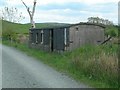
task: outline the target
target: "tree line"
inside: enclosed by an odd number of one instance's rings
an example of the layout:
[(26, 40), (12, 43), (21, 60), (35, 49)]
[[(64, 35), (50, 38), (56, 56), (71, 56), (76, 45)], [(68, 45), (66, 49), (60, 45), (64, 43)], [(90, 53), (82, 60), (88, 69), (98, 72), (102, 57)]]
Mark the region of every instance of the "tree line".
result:
[(109, 19), (105, 19), (97, 17), (89, 17), (87, 22), (90, 23), (100, 24), (107, 25), (113, 25), (113, 22), (108, 20)]

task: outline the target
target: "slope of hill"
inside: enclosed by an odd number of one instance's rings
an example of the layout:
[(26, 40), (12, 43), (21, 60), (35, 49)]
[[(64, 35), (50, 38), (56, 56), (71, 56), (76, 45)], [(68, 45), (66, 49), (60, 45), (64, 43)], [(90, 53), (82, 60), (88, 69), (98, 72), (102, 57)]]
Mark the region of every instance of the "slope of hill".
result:
[(6, 21), (2, 21), (2, 32), (7, 31), (11, 31), (11, 30), (16, 32), (17, 33), (28, 33), (28, 28), (31, 26), (28, 24), (23, 24), (13, 23)]
[[(7, 31), (12, 30), (16, 32), (17, 33), (28, 33), (29, 28), (31, 27), (30, 24), (22, 24), (14, 23), (6, 21), (2, 21), (2, 31)], [(36, 23), (36, 28), (45, 28), (56, 27), (67, 26), (70, 24), (62, 23)]]
[[(2, 20), (4, 21), (1, 22), (2, 26), (2, 31), (7, 30), (7, 31), (12, 30), (16, 32), (17, 33), (28, 33), (28, 31), (31, 26), (28, 22), (28, 24), (24, 24), (14, 23)], [(36, 23), (36, 28), (44, 28), (57, 27), (68, 26), (71, 24), (63, 23)], [(117, 31), (118, 29), (118, 27), (112, 26), (105, 26), (107, 27), (106, 30), (107, 31), (108, 31), (111, 30), (109, 31), (113, 30)], [(1, 26), (0, 28), (1, 30)], [(116, 31), (116, 33), (117, 33), (117, 32)]]

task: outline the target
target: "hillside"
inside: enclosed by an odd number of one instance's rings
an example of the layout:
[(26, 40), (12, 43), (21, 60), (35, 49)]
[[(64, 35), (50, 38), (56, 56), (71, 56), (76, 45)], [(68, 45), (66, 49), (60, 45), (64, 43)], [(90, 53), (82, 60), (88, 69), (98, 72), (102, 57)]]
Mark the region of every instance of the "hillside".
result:
[[(17, 33), (28, 33), (29, 28), (31, 27), (30, 24), (23, 24), (13, 23), (6, 21), (2, 21), (2, 31), (7, 31), (12, 30), (16, 32)], [(68, 25), (70, 24), (62, 23), (36, 23), (36, 28), (44, 28), (55, 27), (59, 27)]]
[(13, 23), (6, 21), (2, 21), (2, 31), (9, 31), (10, 30), (11, 31), (12, 30), (16, 32), (17, 33), (28, 33), (28, 28), (31, 26), (28, 24), (23, 24)]
[[(28, 24), (24, 24), (14, 23), (2, 20), (4, 21), (0, 22), (2, 23), (2, 31), (7, 30), (12, 30), (16, 32), (17, 33), (28, 33), (29, 28), (31, 27), (29, 23)], [(50, 22), (52, 23), (36, 23), (36, 28), (44, 28), (57, 27), (68, 26), (71, 24), (63, 23), (54, 23)], [(106, 26), (106, 31), (107, 31), (111, 30), (109, 31), (113, 30), (117, 31), (118, 29), (118, 27), (114, 26)], [(117, 33), (117, 32), (116, 31), (116, 33)]]
[[(4, 32), (4, 34), (9, 33), (14, 33), (12, 32), (21, 34), (28, 33), (29, 32), (29, 28), (32, 26), (28, 23), (29, 24), (22, 24), (14, 23), (6, 21), (3, 21), (1, 22), (2, 26), (1, 24), (2, 28), (1, 27), (2, 31), (1, 29), (2, 32), (0, 32), (0, 37)], [(61, 23), (36, 23), (36, 28), (46, 28), (57, 27), (68, 26), (71, 24)], [(105, 31), (105, 35), (114, 37), (118, 37), (118, 27), (116, 26), (106, 26)], [(117, 38), (116, 41), (117, 43)]]

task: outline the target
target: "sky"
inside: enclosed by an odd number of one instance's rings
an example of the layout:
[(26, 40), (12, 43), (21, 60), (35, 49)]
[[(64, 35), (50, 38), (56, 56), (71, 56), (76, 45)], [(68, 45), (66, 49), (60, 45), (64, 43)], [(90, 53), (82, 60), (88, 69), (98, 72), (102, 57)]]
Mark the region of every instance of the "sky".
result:
[(118, 7), (118, 25), (120, 25), (120, 2), (119, 0)]
[[(74, 24), (72, 23), (86, 22), (88, 17), (98, 17), (110, 20), (111, 22), (112, 20), (114, 24), (118, 24), (118, 4), (119, 0), (36, 0), (37, 1), (35, 13), (34, 18), (35, 23), (55, 22), (62, 23), (69, 23)], [(29, 17), (29, 15), (25, 7), (22, 3), (21, 0), (0, 0), (0, 7), (1, 9), (5, 7), (5, 6), (12, 7), (16, 7), (20, 13), (21, 12), (22, 12), (25, 19), (20, 22), (21, 23), (28, 23), (30, 22)], [(32, 10), (33, 2), (34, 0), (23, 0), (30, 9)]]

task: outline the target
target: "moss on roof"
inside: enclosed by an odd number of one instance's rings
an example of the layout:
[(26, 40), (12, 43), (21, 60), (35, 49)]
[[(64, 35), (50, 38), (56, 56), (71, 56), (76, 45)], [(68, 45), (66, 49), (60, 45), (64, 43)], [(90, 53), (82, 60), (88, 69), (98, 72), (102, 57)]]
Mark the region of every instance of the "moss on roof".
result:
[(46, 27), (38, 28), (32, 29), (35, 30), (48, 29), (54, 29), (63, 28), (67, 28), (78, 25), (93, 25), (98, 26), (104, 28), (106, 28), (105, 25), (99, 24), (89, 23), (79, 22), (81, 23), (74, 24), (70, 24), (58, 25), (54, 25)]
[(105, 25), (101, 24), (92, 23), (84, 22), (79, 22), (81, 23), (73, 24), (70, 26), (82, 25), (92, 25), (99, 26), (103, 28), (105, 28)]

